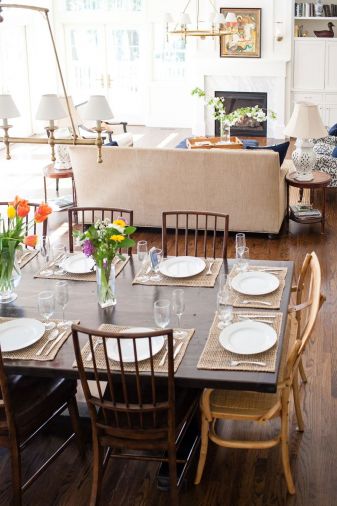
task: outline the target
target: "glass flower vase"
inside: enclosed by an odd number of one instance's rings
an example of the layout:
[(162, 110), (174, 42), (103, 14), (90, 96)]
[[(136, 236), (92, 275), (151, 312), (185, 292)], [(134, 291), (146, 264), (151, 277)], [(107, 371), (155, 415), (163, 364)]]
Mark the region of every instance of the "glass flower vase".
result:
[(220, 119), (219, 121), (220, 127), (220, 142), (225, 143), (230, 143), (230, 137), (231, 133), (230, 131), (230, 127), (224, 120)]
[(103, 308), (105, 308), (116, 305), (117, 300), (116, 299), (115, 276), (115, 266), (113, 266), (112, 261), (104, 261), (102, 266), (97, 265), (96, 268), (97, 295), (99, 305)]
[(21, 279), (21, 273), (18, 261), (16, 255), (16, 250), (10, 251), (10, 248), (4, 248), (0, 250), (0, 304), (4, 304), (9, 303), (13, 301), (18, 297), (14, 290), (18, 285)]

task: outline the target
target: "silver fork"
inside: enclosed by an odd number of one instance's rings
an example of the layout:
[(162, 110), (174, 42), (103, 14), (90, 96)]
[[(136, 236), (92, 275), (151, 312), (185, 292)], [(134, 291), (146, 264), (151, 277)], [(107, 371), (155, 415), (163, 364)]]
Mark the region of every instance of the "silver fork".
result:
[(212, 267), (215, 261), (213, 260), (211, 260), (207, 271), (206, 274), (207, 275), (212, 275)]
[(258, 361), (239, 360), (238, 361), (234, 360), (231, 360), (230, 365), (233, 366), (237, 366), (243, 364), (247, 364), (261, 366), (263, 367), (266, 366), (266, 362)]
[(252, 304), (256, 303), (261, 304), (268, 306), (272, 306), (272, 303), (268, 301), (260, 300), (255, 300), (247, 299), (242, 301), (242, 304)]

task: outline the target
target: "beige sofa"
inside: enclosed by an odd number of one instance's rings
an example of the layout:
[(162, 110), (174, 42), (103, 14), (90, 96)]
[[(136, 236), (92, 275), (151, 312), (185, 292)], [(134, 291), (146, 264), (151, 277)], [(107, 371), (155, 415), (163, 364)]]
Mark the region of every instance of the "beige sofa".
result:
[(123, 207), (134, 210), (134, 222), (136, 226), (161, 227), (161, 214), (163, 210), (199, 210), (228, 213), (230, 217), (230, 230), (275, 234), (279, 232), (286, 212), (286, 189), (285, 178), (287, 167), (280, 168), (278, 154), (272, 151), (234, 150), (194, 150), (123, 148), (103, 148), (103, 163), (97, 163), (97, 150), (91, 146), (73, 146), (69, 148), (76, 186), (78, 205), (83, 206)]

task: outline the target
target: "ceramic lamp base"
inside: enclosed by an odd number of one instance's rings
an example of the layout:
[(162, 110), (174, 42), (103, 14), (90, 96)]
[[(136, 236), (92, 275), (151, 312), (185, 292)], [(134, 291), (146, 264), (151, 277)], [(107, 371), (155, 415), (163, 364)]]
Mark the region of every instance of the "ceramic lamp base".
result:
[(313, 144), (307, 139), (297, 139), (295, 144), (296, 148), (293, 152), (292, 157), (293, 162), (296, 169), (296, 180), (301, 181), (311, 181), (313, 178), (312, 170), (315, 168), (316, 159), (316, 155), (313, 150)]

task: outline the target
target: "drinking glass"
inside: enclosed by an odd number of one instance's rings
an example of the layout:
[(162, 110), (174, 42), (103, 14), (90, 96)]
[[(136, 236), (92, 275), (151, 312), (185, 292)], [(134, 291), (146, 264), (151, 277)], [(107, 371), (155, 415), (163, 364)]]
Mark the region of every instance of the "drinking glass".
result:
[(169, 323), (170, 319), (170, 301), (166, 299), (160, 299), (154, 302), (154, 319), (157, 326), (163, 329), (167, 327)]
[(38, 309), (40, 314), (46, 321), (44, 324), (47, 331), (52, 329), (57, 325), (53, 322), (49, 321), (50, 317), (54, 314), (55, 310), (55, 299), (54, 292), (50, 291), (43, 291), (38, 294)]
[(40, 274), (44, 276), (49, 276), (53, 274), (53, 269), (49, 268), (48, 266), (52, 259), (52, 250), (49, 237), (47, 236), (42, 236), (40, 242), (40, 246), (39, 251), (44, 261), (44, 267)]
[(149, 266), (148, 251), (148, 247), (147, 242), (146, 240), (142, 240), (137, 242), (137, 255), (138, 259), (142, 264), (141, 273), (138, 277), (139, 282), (145, 282), (149, 280), (149, 276), (147, 275), (147, 271)]
[(236, 236), (235, 240), (236, 242), (236, 254), (238, 255), (239, 252), (243, 250), (246, 246), (246, 241), (245, 234), (243, 233), (237, 233)]
[(72, 321), (65, 321), (65, 309), (67, 304), (69, 300), (69, 294), (68, 285), (67, 281), (57, 281), (55, 287), (55, 292), (56, 302), (61, 306), (62, 310), (62, 320), (57, 326), (61, 328), (64, 328), (69, 327), (72, 325)]
[(162, 260), (162, 250), (157, 248), (155, 248), (155, 253), (157, 256), (158, 262), (156, 266), (154, 267), (152, 267), (152, 272), (155, 274), (150, 276), (150, 280), (155, 281), (160, 281), (162, 280), (162, 276), (160, 273), (159, 269), (159, 265)]
[(217, 298), (217, 309), (218, 317), (219, 321), (218, 326), (219, 329), (223, 329), (231, 323), (233, 319), (233, 307), (230, 302), (230, 290), (225, 290), (218, 293)]
[(67, 246), (61, 243), (56, 243), (53, 247), (55, 266), (54, 274), (57, 275), (63, 275), (67, 272), (63, 269), (62, 265), (63, 261), (67, 258), (68, 250), (67, 251)]
[(172, 307), (173, 311), (177, 316), (179, 329), (174, 332), (174, 337), (178, 339), (182, 339), (186, 337), (188, 332), (181, 330), (181, 318), (183, 314), (185, 309), (184, 290), (182, 289), (175, 289), (172, 293)]
[(239, 271), (243, 272), (248, 270), (249, 266), (249, 261), (248, 263), (249, 257), (249, 250), (248, 246), (243, 248), (239, 248), (237, 251), (236, 257), (238, 261), (237, 267)]

